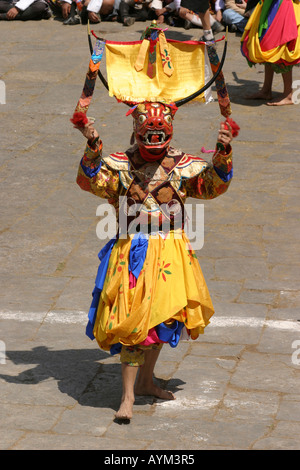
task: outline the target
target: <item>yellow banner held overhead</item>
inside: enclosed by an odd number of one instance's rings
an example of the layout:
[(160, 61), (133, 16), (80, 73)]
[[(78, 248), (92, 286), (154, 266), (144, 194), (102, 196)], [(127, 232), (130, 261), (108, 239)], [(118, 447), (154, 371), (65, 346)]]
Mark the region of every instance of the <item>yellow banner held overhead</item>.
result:
[[(184, 42), (171, 40), (167, 40), (163, 37), (153, 45), (149, 40), (121, 43), (106, 40), (106, 56), (107, 78), (110, 96), (115, 96), (118, 100), (130, 102), (158, 101), (170, 103), (186, 97), (201, 89), (205, 83), (205, 45), (195, 41)], [(205, 101), (203, 93), (195, 99), (201, 102)], [(152, 77), (149, 76), (149, 62), (153, 68)]]

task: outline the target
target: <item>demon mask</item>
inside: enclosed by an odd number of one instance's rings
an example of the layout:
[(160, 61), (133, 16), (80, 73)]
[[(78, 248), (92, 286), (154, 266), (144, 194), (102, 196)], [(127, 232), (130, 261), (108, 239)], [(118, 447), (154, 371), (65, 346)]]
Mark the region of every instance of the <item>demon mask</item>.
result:
[(134, 120), (133, 126), (135, 138), (140, 149), (155, 153), (164, 151), (168, 146), (172, 138), (173, 132), (173, 120), (177, 107), (172, 105), (166, 105), (157, 102), (153, 103), (149, 102), (143, 102), (145, 103), (138, 104), (132, 113)]

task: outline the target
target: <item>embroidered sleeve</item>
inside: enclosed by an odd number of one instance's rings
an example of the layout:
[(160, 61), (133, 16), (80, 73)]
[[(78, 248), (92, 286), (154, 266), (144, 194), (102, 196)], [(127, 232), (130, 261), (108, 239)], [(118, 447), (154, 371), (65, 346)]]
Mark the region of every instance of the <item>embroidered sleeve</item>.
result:
[(213, 199), (226, 192), (229, 186), (233, 174), (232, 163), (232, 151), (230, 146), (225, 150), (216, 150), (212, 159), (212, 163), (207, 165), (198, 175), (184, 181), (184, 185), (187, 192), (187, 197), (191, 197), (203, 199)]
[(96, 150), (93, 150), (87, 145), (82, 159), (79, 166), (76, 183), (80, 186), (80, 188), (102, 198), (110, 199), (114, 198), (118, 195), (119, 183), (119, 172), (110, 168), (101, 160), (102, 152), (102, 142)]

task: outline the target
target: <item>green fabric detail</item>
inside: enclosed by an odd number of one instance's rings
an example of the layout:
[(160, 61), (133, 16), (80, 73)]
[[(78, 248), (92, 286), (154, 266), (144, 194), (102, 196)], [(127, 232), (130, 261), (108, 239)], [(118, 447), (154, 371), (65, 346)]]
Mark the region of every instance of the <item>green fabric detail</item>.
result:
[[(262, 34), (263, 30), (267, 29), (269, 25), (268, 22), (268, 17), (269, 11), (271, 7), (274, 0), (264, 0), (264, 1), (261, 12), (258, 30), (258, 37), (260, 38)], [(280, 2), (279, 8), (281, 6), (282, 0)]]

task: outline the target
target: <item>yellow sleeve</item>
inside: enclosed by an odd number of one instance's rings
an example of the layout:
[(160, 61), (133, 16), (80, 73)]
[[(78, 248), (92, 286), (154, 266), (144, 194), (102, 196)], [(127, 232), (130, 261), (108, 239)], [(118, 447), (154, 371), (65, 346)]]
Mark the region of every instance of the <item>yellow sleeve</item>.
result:
[(189, 179), (186, 179), (183, 183), (188, 197), (203, 199), (212, 199), (217, 197), (226, 192), (230, 184), (232, 176), (232, 151), (229, 145), (225, 151), (216, 151), (213, 156), (212, 163), (207, 166), (197, 175)]
[(116, 197), (119, 192), (119, 172), (109, 167), (101, 160), (102, 152), (102, 144), (100, 140), (100, 146), (95, 150), (92, 149), (87, 145), (82, 159), (80, 163), (76, 181), (80, 188), (102, 198), (110, 199)]

